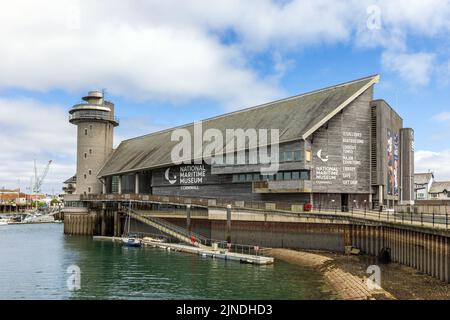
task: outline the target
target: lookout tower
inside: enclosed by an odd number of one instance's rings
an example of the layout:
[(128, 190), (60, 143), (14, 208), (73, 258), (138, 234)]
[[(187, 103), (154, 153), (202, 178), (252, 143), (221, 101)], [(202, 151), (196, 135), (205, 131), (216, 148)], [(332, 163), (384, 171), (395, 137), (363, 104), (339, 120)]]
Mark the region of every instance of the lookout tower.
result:
[(104, 100), (104, 96), (102, 92), (98, 91), (90, 91), (87, 96), (82, 98), (85, 102), (74, 105), (70, 111), (69, 121), (78, 127), (77, 136), (77, 183), (76, 194), (102, 194), (102, 182), (96, 177), (99, 171), (113, 150), (113, 136), (114, 128), (119, 125), (118, 119), (114, 117), (114, 104)]

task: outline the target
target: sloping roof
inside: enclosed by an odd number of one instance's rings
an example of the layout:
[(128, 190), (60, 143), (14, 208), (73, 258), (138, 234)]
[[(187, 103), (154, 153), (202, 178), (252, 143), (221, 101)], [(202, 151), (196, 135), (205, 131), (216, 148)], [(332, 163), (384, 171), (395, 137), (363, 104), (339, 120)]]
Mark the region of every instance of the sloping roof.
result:
[[(285, 99), (207, 119), (202, 122), (203, 132), (209, 128), (214, 128), (223, 132), (225, 138), (225, 129), (247, 129), (251, 128), (258, 129), (280, 129), (280, 143), (302, 139), (305, 139), (370, 87), (379, 81), (379, 75), (372, 76)], [(172, 164), (170, 155), (173, 147), (179, 143), (170, 141), (173, 129), (186, 129), (192, 134), (194, 125), (191, 123), (186, 125), (123, 141), (113, 153), (99, 173), (99, 177), (168, 165)], [(196, 154), (194, 149), (192, 154)]]
[(73, 176), (64, 182), (64, 184), (71, 184), (76, 183), (76, 175)]
[(429, 172), (431, 173), (418, 173), (414, 174), (414, 183), (417, 184), (428, 184), (429, 182), (433, 177), (433, 173)]
[(450, 193), (450, 181), (445, 181), (441, 182), (434, 182), (430, 190), (430, 193), (443, 193), (446, 189), (448, 193), (449, 191)]

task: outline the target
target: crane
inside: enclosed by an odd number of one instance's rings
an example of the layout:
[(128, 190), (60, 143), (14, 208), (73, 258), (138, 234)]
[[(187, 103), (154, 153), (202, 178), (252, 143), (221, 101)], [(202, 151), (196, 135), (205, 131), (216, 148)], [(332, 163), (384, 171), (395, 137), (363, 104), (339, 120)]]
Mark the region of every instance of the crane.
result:
[(41, 191), (41, 187), (43, 182), (48, 174), (49, 168), (52, 162), (52, 160), (49, 161), (42, 174), (39, 178), (37, 174), (36, 159), (34, 162), (34, 171), (35, 175), (33, 191), (35, 194), (39, 194)]

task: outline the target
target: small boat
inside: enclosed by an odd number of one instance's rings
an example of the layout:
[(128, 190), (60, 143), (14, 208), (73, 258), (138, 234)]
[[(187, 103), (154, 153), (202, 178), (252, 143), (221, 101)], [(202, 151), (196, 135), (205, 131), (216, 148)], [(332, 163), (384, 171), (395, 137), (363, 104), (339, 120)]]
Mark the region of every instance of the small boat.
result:
[(130, 247), (141, 247), (142, 245), (142, 243), (140, 239), (129, 237), (122, 237), (122, 244), (123, 244)]
[(7, 225), (12, 221), (9, 219), (0, 219), (0, 226)]
[(131, 234), (130, 233), (131, 218), (129, 212), (131, 211), (128, 211), (128, 213), (125, 224), (125, 231), (123, 235), (122, 236), (122, 244), (129, 247), (141, 247), (142, 243), (141, 239), (138, 238)]

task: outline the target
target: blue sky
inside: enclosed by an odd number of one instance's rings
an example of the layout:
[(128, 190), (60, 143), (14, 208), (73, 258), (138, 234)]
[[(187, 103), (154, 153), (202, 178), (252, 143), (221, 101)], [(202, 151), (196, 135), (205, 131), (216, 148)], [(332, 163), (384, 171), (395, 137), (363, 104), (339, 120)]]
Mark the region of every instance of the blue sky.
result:
[(275, 1), (263, 0), (233, 1), (146, 1), (85, 1), (81, 0), (43, 1), (38, 5), (33, 1), (22, 0), (0, 5), (0, 36), (5, 44), (0, 50), (0, 130), (3, 142), (0, 157), (0, 187), (26, 187), (29, 183), (35, 157), (41, 171), (49, 158), (55, 160), (43, 189), (49, 193), (60, 191), (61, 182), (75, 172), (75, 128), (69, 124), (67, 110), (89, 90), (106, 88), (108, 99), (114, 102), (121, 125), (116, 129), (115, 142), (142, 134), (305, 92), (374, 74), (381, 74), (381, 80), (375, 89), (375, 97), (384, 99), (393, 106), (404, 119), (404, 125), (415, 129), (417, 171), (433, 170), (438, 180), (450, 180), (450, 1), (438, 0), (426, 1)]

